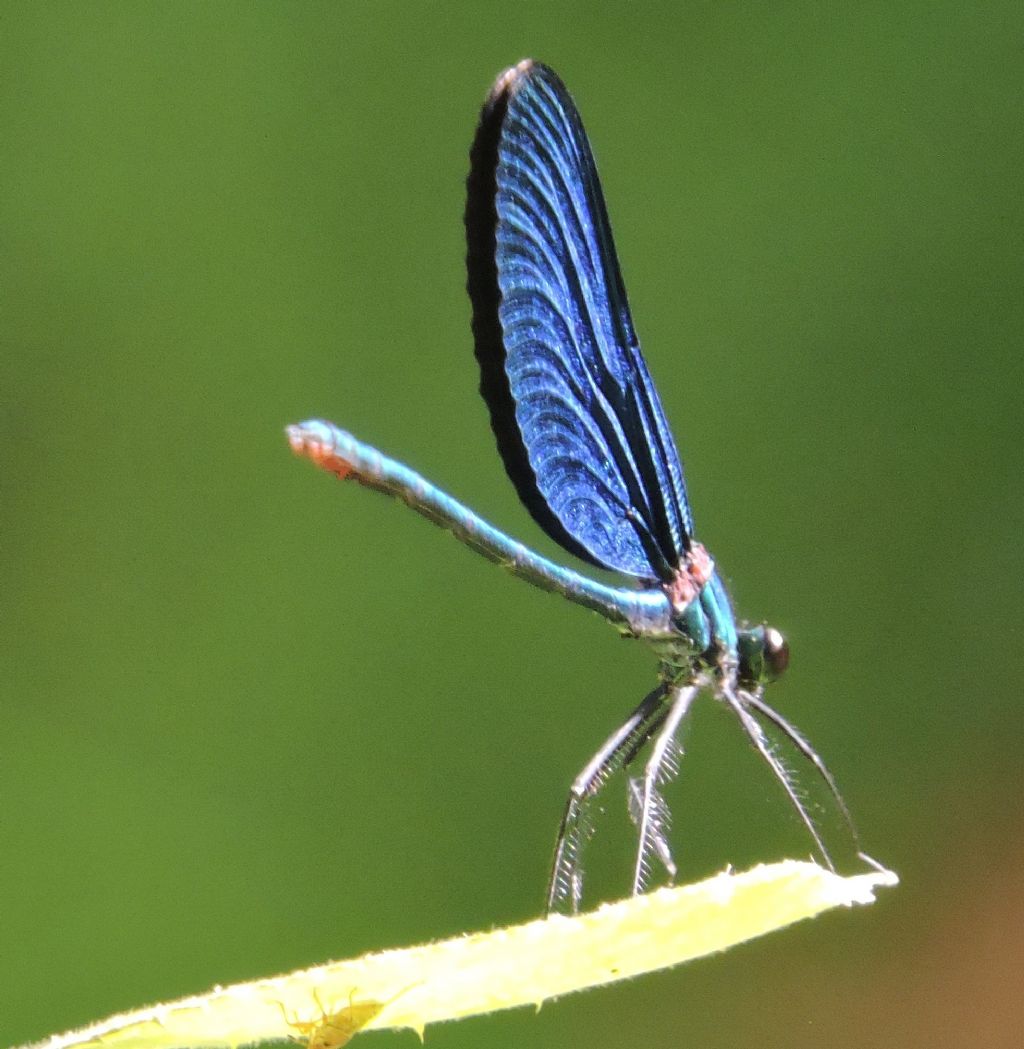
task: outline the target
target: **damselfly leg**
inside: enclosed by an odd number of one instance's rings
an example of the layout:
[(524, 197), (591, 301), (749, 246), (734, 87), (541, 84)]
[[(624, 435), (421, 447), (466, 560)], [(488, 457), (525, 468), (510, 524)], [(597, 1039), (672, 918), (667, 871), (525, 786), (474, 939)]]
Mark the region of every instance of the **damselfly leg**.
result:
[(641, 779), (630, 777), (628, 785), (630, 815), (638, 829), (639, 839), (632, 891), (636, 894), (644, 891), (650, 878), (650, 860), (652, 853), (657, 855), (671, 878), (675, 877), (676, 869), (668, 843), (668, 833), (671, 821), (669, 808), (658, 788), (677, 776), (682, 749), (677, 739), (679, 728), (700, 688), (697, 682), (671, 688), (671, 705), (660, 727)]
[[(831, 871), (836, 869), (830, 854), (787, 769), (773, 750), (762, 726), (749, 710), (753, 696), (749, 692), (734, 689), (730, 683), (721, 688), (719, 694), (736, 714), (744, 731), (751, 743), (767, 764), (785, 791), (792, 805), (814, 841), (818, 851)], [(796, 741), (799, 736), (795, 731), (791, 734), (782, 728), (783, 733), (790, 737), (801, 752), (808, 756)], [(778, 722), (771, 718), (763, 708), (754, 707), (780, 727)], [(819, 771), (824, 767), (822, 762), (809, 758)], [(845, 814), (845, 805), (840, 801), (841, 807)], [(826, 783), (832, 779), (828, 774)]]
[(582, 896), (583, 874), (583, 851), (591, 832), (589, 805), (611, 776), (628, 764), (674, 709), (665, 703), (672, 686), (662, 681), (635, 709), (621, 726), (608, 738), (574, 780), (569, 794), (558, 834), (554, 860), (548, 888), (546, 910), (551, 913), (566, 905), (573, 912), (578, 911)]

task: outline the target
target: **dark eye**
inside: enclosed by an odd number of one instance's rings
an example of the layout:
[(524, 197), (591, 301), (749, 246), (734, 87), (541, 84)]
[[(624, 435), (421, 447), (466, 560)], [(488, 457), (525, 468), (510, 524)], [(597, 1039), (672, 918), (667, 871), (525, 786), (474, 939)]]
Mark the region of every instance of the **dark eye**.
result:
[(777, 629), (764, 625), (740, 631), (738, 640), (739, 660), (739, 679), (742, 684), (750, 686), (759, 686), (775, 680), (786, 670), (789, 662), (789, 648), (786, 639)]
[(766, 627), (764, 631), (763, 656), (765, 666), (764, 673), (768, 680), (774, 680), (781, 676), (788, 667), (790, 655), (788, 643), (783, 635), (776, 628)]

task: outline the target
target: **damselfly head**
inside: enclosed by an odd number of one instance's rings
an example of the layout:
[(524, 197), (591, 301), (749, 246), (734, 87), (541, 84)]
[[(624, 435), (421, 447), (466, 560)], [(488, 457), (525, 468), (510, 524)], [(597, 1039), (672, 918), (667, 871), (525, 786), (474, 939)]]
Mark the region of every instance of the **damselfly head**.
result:
[(789, 646), (784, 636), (775, 628), (765, 625), (740, 630), (738, 634), (738, 649), (739, 661), (738, 676), (741, 685), (754, 687), (766, 684), (779, 678), (789, 665)]

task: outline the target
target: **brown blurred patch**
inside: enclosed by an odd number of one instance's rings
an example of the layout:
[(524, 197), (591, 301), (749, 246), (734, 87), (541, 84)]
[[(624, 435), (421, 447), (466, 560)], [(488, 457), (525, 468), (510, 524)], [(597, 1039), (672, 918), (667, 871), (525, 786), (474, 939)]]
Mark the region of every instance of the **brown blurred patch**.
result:
[(946, 884), (927, 898), (931, 906), (916, 913), (926, 931), (916, 930), (917, 948), (909, 949), (906, 943), (896, 947), (889, 968), (879, 970), (876, 987), (865, 984), (865, 993), (878, 1009), (861, 1028), (878, 1030), (878, 1046), (939, 1049), (1020, 1049), (1024, 1044), (1024, 844), (1013, 841), (1014, 850), (992, 864), (961, 842), (950, 846), (964, 849), (963, 862), (947, 869), (963, 870), (963, 878)]

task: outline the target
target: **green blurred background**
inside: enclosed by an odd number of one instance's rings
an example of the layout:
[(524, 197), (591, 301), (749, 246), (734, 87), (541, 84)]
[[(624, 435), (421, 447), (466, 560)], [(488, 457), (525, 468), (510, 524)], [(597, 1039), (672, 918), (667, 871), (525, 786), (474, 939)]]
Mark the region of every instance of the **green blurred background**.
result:
[[(503, 475), (478, 394), (463, 285), (462, 186), (478, 107), (494, 75), (526, 54), (556, 66), (579, 101), (600, 163), (637, 326), (684, 456), (700, 532), (728, 577), (741, 612), (789, 634), (794, 667), (770, 695), (830, 760), (871, 850), (904, 879), (870, 909), (838, 913), (690, 966), (546, 1006), (429, 1029), (428, 1046), (1019, 1047), (1024, 1021), (1024, 862), (1021, 694), (1022, 442), (1024, 10), (1019, 3), (813, 4), (4, 4), (0, 9), (0, 426), (0, 1045), (28, 1040), (143, 1004), (321, 961), (536, 917), (563, 795), (578, 767), (653, 681), (653, 659), (590, 615), (509, 578), (396, 504), (319, 474), (288, 452), (283, 425), (323, 414), (416, 467), (500, 525), (551, 554)], [(810, 851), (807, 839), (730, 719), (708, 702), (695, 712), (684, 773), (671, 792), (684, 878)], [(595, 848), (595, 894), (622, 891), (631, 843), (616, 783)], [(415, 1045), (403, 1032), (366, 1036), (377, 1044)]]

